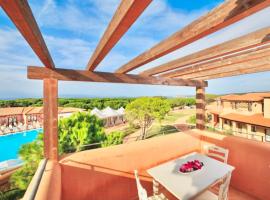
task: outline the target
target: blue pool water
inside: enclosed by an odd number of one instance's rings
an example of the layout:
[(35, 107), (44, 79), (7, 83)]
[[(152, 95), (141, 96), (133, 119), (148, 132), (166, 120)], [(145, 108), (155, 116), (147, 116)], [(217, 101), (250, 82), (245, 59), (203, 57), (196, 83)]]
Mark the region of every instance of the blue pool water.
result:
[(37, 138), (38, 133), (39, 133), (43, 130), (41, 129), (37, 129), (35, 130), (30, 130), (23, 132), (13, 134), (2, 136), (0, 136), (0, 162), (7, 160), (14, 159), (18, 159), (18, 152), (20, 147), (24, 144), (31, 142)]

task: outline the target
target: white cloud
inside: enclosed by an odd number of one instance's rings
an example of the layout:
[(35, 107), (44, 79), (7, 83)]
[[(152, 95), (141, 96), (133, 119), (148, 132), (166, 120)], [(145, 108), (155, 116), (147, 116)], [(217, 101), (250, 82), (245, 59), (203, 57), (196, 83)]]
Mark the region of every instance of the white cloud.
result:
[[(154, 0), (145, 11), (133, 25), (129, 30), (121, 39), (110, 53), (104, 60), (97, 69), (101, 71), (108, 71), (113, 72), (119, 67), (127, 62), (134, 57), (146, 50), (150, 48), (161, 40), (177, 31), (182, 27), (183, 27), (200, 16), (209, 10), (203, 9), (195, 11), (188, 12), (181, 10), (174, 10), (170, 7), (166, 1), (162, 0)], [(115, 59), (114, 56), (120, 57), (119, 53), (123, 59)], [(112, 60), (117, 60), (120, 62), (109, 62)]]
[(121, 64), (128, 62), (133, 56), (136, 52), (140, 52), (143, 48), (152, 46), (158, 41), (148, 37), (142, 36), (126, 35), (119, 43), (104, 59), (98, 67), (97, 70), (100, 71), (113, 72), (118, 68), (119, 68)]
[(59, 92), (61, 97), (72, 97), (76, 96), (77, 97), (122, 97), (155, 96), (180, 96), (184, 94), (190, 95), (194, 95), (195, 89), (188, 87), (166, 86), (141, 85), (127, 84), (122, 84), (100, 83), (89, 83), (67, 82), (60, 82), (59, 87)]
[[(33, 1), (31, 5), (34, 7), (33, 11), (37, 19), (37, 21), (41, 27), (49, 28), (59, 30), (64, 30), (73, 32), (79, 35), (93, 36), (95, 38), (99, 37), (103, 33), (105, 28), (111, 17), (117, 4), (116, 5), (114, 0), (100, 1), (99, 0), (93, 1), (74, 1), (70, 0), (65, 2), (65, 4), (61, 4), (54, 0), (45, 0), (41, 7), (39, 2)], [(79, 2), (83, 5), (78, 5)]]
[(137, 69), (130, 72), (135, 74), (150, 68), (155, 67), (175, 59), (180, 58), (185, 56), (199, 51), (221, 43), (241, 36), (252, 32), (262, 28), (270, 26), (270, 7), (263, 10), (240, 21), (232, 25), (214, 33), (206, 37), (192, 43), (171, 53), (164, 56)]
[(188, 24), (194, 20), (208, 11), (209, 10), (205, 8), (198, 10), (189, 12), (184, 10), (174, 9), (170, 7), (166, 1), (162, 0), (154, 0), (149, 6), (142, 15), (140, 19), (137, 23), (141, 26), (140, 30), (149, 31), (149, 30), (156, 31), (161, 31), (161, 34), (167, 35), (172, 33), (178, 30), (184, 26)]
[[(34, 0), (30, 0), (30, 4), (41, 28), (45, 40), (57, 67), (80, 69), (84, 69), (101, 36), (110, 20), (120, 0), (87, 0), (83, 1), (71, 0), (66, 0), (63, 5), (60, 1), (50, 0), (46, 0), (42, 2)], [(190, 12), (170, 7), (166, 0), (155, 0), (147, 9), (104, 60), (97, 69), (101, 71), (113, 71), (140, 53), (151, 47), (162, 39), (170, 35), (195, 19), (209, 10), (204, 8)], [(42, 96), (42, 81), (27, 80), (26, 75), (26, 65), (42, 65), (32, 50), (19, 33), (13, 27), (11, 28), (6, 26), (0, 28), (0, 72), (1, 76), (0, 85), (0, 98)], [(189, 88), (150, 86), (123, 85), (115, 84), (103, 84), (61, 83), (60, 92), (60, 96), (74, 95), (89, 96), (116, 96), (169, 95), (193, 94), (194, 90)], [(197, 51), (255, 30), (270, 25), (269, 16), (269, 9), (251, 17), (247, 20), (236, 24), (195, 43), (189, 45), (180, 50), (174, 52), (138, 69), (131, 73), (137, 73), (142, 70)], [(217, 79), (217, 81), (211, 81), (209, 91), (217, 85), (219, 92), (228, 91), (230, 84), (226, 87), (218, 87), (225, 83)], [(254, 88), (269, 87), (265, 84), (254, 83)], [(0, 18), (6, 18), (0, 10)], [(237, 80), (235, 79), (234, 85), (238, 85)]]
[(55, 63), (57, 67), (66, 68), (72, 68), (77, 69), (79, 68), (84, 69), (90, 57), (91, 52), (93, 51), (94, 47), (93, 43), (81, 39), (75, 38), (74, 39), (68, 38), (62, 38), (50, 36), (45, 36), (48, 46), (49, 49), (51, 49), (51, 53), (53, 56)]
[(0, 64), (3, 65), (12, 65), (25, 66), (29, 64), (29, 63), (36, 64), (40, 64), (40, 62), (36, 56), (23, 38), (19, 33), (17, 30), (11, 29), (7, 27), (4, 27), (4, 30), (0, 29), (0, 50), (1, 54), (0, 57)]
[(269, 92), (270, 84), (270, 72), (262, 72), (260, 73), (250, 74), (238, 76), (229, 77), (220, 79), (211, 80), (210, 79), (208, 88), (206, 90), (207, 93), (217, 94), (236, 93), (255, 92), (253, 91), (262, 92)]
[(89, 0), (89, 3), (93, 5), (94, 5), (95, 9), (97, 9), (99, 13), (101, 12), (103, 14), (109, 16), (107, 17), (112, 17), (113, 14), (117, 8), (117, 7), (120, 3), (120, 0)]
[(0, 64), (0, 72), (1, 76), (0, 85), (0, 98), (2, 99), (6, 99), (22, 97), (40, 97), (42, 94), (42, 82), (40, 81), (36, 81), (28, 80), (27, 77), (26, 67), (24, 66), (10, 65), (5, 64), (5, 65)]
[[(51, 36), (43, 35), (54, 61), (56, 65), (65, 68), (84, 68), (90, 56), (90, 54), (94, 47), (92, 43), (81, 39), (73, 38), (75, 39), (67, 38), (62, 38)], [(0, 53), (1, 51), (0, 60), (0, 64), (5, 65), (15, 65), (24, 67), (28, 65), (37, 65), (42, 66), (42, 64), (27, 43), (22, 37), (17, 30), (6, 28), (6, 30), (0, 30)]]

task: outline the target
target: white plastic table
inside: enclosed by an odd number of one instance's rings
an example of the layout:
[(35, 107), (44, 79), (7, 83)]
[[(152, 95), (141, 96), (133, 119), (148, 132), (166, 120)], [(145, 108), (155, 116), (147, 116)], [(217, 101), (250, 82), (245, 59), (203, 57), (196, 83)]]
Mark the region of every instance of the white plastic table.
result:
[[(188, 200), (202, 192), (206, 190), (213, 184), (217, 181), (224, 177), (226, 174), (231, 173), (234, 169), (234, 167), (225, 163), (219, 161), (198, 153), (192, 153), (187, 155), (186, 155), (175, 160), (170, 161), (152, 168), (147, 171), (150, 175), (164, 187), (176, 197), (181, 200)], [(201, 170), (196, 171), (189, 174), (182, 174), (179, 170), (180, 166), (188, 161), (196, 160), (195, 159), (199, 160), (199, 161), (203, 162), (204, 166)]]

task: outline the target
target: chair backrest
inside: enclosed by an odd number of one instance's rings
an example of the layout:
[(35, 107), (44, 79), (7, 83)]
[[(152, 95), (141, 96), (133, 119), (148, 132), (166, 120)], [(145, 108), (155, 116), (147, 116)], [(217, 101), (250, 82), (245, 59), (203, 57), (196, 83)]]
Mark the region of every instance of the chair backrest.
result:
[(220, 186), (218, 200), (228, 200), (228, 193), (230, 182), (231, 177), (231, 173), (229, 173), (229, 175), (228, 173), (224, 179), (224, 181)]
[(210, 158), (211, 157), (215, 158), (225, 163), (227, 163), (228, 158), (229, 150), (221, 147), (215, 146), (209, 146), (207, 149), (207, 154)]
[(149, 199), (147, 197), (147, 193), (146, 191), (142, 186), (139, 179), (137, 170), (134, 170), (135, 177), (136, 179), (136, 183), (138, 191), (139, 200), (145, 200)]

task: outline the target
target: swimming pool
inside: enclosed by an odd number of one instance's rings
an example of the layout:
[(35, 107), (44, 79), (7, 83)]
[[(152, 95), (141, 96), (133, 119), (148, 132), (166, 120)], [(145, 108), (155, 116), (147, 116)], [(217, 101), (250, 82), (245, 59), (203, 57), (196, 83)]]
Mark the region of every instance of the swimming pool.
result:
[(20, 147), (24, 144), (31, 142), (37, 138), (38, 133), (39, 133), (43, 130), (41, 129), (37, 129), (33, 130), (30, 130), (22, 132), (12, 134), (3, 136), (0, 136), (0, 162), (12, 159), (18, 159), (18, 152)]

